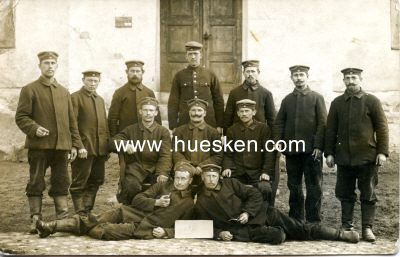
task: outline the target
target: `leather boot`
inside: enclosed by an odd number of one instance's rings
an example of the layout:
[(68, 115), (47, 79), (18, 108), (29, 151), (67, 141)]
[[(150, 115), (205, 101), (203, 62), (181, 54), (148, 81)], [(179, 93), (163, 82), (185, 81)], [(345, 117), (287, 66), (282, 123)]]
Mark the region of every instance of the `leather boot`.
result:
[(375, 216), (376, 208), (375, 204), (369, 204), (361, 203), (362, 224), (362, 239), (369, 242), (373, 242), (377, 239), (376, 238), (372, 231), (372, 228)]
[(328, 227), (321, 225), (315, 225), (312, 229), (312, 236), (311, 234), (312, 239), (334, 240), (335, 241), (337, 240), (344, 241), (352, 243), (356, 243), (359, 242), (359, 233), (353, 230), (350, 231), (341, 229), (339, 230), (334, 228)]
[(41, 238), (45, 238), (54, 233), (59, 232), (78, 233), (79, 229), (77, 220), (73, 218), (67, 218), (69, 219), (56, 220), (48, 222), (43, 222), (45, 221), (38, 220), (36, 224), (36, 228)]
[(88, 213), (90, 213), (93, 209), (95, 202), (97, 191), (92, 191), (90, 192), (86, 192), (83, 199), (85, 211)]
[(28, 201), (30, 210), (31, 222), (29, 232), (31, 234), (35, 234), (37, 233), (36, 226), (36, 222), (41, 219), (42, 198), (43, 197), (37, 196), (30, 196), (32, 197), (28, 197)]
[(341, 201), (341, 213), (342, 229), (345, 230), (352, 230), (354, 229), (353, 220), (354, 206), (354, 202), (346, 201)]
[(80, 195), (71, 195), (72, 200), (74, 207), (75, 213), (79, 215), (85, 215), (86, 213), (85, 207), (84, 204), (83, 197)]
[(57, 196), (53, 197), (55, 206), (56, 215), (56, 219), (64, 219), (68, 217), (68, 204), (67, 197), (66, 195), (64, 196)]

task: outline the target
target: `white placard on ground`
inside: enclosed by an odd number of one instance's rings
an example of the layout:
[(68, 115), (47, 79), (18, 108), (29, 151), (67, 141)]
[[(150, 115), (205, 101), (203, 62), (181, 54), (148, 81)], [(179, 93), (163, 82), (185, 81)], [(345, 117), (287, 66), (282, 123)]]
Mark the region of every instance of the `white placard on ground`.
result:
[(213, 238), (213, 221), (211, 220), (176, 220), (175, 223), (175, 238)]

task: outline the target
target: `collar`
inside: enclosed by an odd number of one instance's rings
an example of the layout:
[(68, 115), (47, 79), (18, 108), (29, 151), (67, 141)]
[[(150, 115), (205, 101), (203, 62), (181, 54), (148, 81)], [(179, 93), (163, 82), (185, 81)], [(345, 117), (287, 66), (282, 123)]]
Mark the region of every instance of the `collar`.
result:
[(143, 84), (141, 83), (137, 85), (134, 85), (129, 82), (127, 84), (129, 89), (133, 91), (136, 91), (136, 89), (142, 90), (143, 88)]
[(248, 90), (248, 88), (252, 88), (250, 89), (253, 90), (253, 91), (257, 89), (260, 85), (258, 81), (255, 83), (257, 84), (251, 85), (246, 82), (246, 80), (245, 80), (242, 85), (242, 86), (244, 90)]
[(221, 185), (221, 181), (219, 181), (219, 182), (215, 188), (213, 189), (207, 189), (204, 185), (204, 189), (203, 193), (208, 196), (211, 196), (212, 194), (212, 192), (216, 191), (220, 191), (222, 186)]
[(145, 127), (142, 122), (143, 121), (138, 122), (139, 126), (139, 127), (143, 132), (145, 129), (151, 132), (152, 133), (156, 127), (157, 126), (156, 121), (153, 121), (152, 125), (149, 127)]
[(299, 94), (306, 95), (311, 92), (311, 90), (308, 85), (303, 89), (298, 89), (295, 87), (294, 91), (293, 89), (293, 94), (297, 95)]
[(186, 69), (190, 71), (196, 71), (197, 72), (201, 69), (201, 65), (200, 65), (196, 67), (192, 67), (194, 66), (187, 65)]
[(254, 130), (256, 126), (256, 122), (253, 118), (253, 123), (248, 126), (249, 127), (245, 126), (240, 120), (239, 124), (241, 131), (243, 131), (247, 129)]
[(82, 86), (80, 90), (81, 92), (89, 97), (93, 97), (91, 96), (97, 97), (97, 93), (95, 92), (92, 93), (88, 91)]
[(360, 89), (361, 90), (355, 93), (352, 93), (350, 92), (346, 89), (344, 93), (344, 95), (345, 101), (346, 101), (352, 97), (353, 97), (353, 96), (358, 98), (359, 100), (362, 96), (366, 95), (366, 92), (363, 91), (361, 87)]
[(201, 124), (197, 125), (195, 125), (191, 122), (188, 123), (188, 126), (190, 130), (194, 130), (192, 129), (197, 128), (200, 130), (204, 130), (206, 126), (206, 122), (204, 120)]
[(58, 83), (55, 78), (54, 78), (53, 82), (49, 82), (51, 81), (43, 76), (40, 76), (39, 79), (38, 79), (40, 83), (46, 86), (48, 86), (52, 85), (54, 87), (58, 87), (59, 84)]

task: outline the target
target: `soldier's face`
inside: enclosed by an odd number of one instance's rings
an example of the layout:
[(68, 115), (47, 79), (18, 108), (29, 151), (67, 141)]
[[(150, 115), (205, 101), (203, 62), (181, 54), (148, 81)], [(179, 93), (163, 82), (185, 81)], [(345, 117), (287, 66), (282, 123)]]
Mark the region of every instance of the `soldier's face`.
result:
[(190, 66), (195, 67), (196, 67), (200, 66), (202, 55), (200, 50), (191, 50), (186, 52), (186, 58)]
[(207, 189), (213, 189), (218, 185), (219, 177), (219, 173), (217, 172), (203, 172), (201, 175), (203, 182)]
[(100, 78), (96, 76), (85, 76), (82, 80), (84, 84), (83, 88), (89, 92), (95, 92), (99, 84), (100, 80)]
[(238, 116), (243, 123), (247, 123), (251, 121), (256, 113), (256, 111), (250, 108), (242, 107), (237, 112)]
[(139, 114), (141, 115), (142, 119), (142, 121), (149, 122), (153, 122), (158, 113), (156, 106), (152, 105), (148, 105), (144, 104), (144, 106), (143, 104), (140, 110), (139, 108)]
[(297, 88), (304, 88), (307, 84), (308, 78), (308, 74), (306, 72), (302, 72), (298, 71), (300, 72), (293, 72), (291, 76), (291, 78), (293, 82)]
[(42, 76), (47, 77), (45, 78), (50, 78), (54, 76), (56, 71), (58, 67), (58, 64), (56, 60), (54, 59), (44, 59), (39, 63), (39, 67), (41, 71)]
[(244, 69), (243, 73), (246, 81), (250, 84), (256, 84), (257, 81), (259, 76), (259, 71), (257, 67), (248, 67)]
[(137, 84), (142, 82), (143, 74), (144, 73), (141, 67), (131, 67), (126, 71), (127, 73), (128, 81), (133, 84)]
[(189, 115), (192, 122), (195, 123), (199, 123), (203, 122), (206, 115), (206, 111), (201, 107), (197, 106), (192, 106), (189, 111)]
[(192, 181), (192, 177), (191, 177), (189, 172), (187, 171), (175, 171), (174, 180), (174, 185), (176, 189), (182, 191), (182, 190), (186, 190), (188, 188)]
[(360, 75), (354, 74), (349, 74), (345, 75), (343, 80), (345, 84), (347, 89), (352, 92), (357, 92), (360, 90), (361, 86), (362, 79)]

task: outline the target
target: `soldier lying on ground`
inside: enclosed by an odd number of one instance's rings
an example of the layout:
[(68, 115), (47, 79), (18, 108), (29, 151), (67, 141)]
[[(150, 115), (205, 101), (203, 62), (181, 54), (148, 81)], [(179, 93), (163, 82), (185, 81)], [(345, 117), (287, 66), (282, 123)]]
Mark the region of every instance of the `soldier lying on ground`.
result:
[(175, 172), (173, 181), (163, 182), (159, 182), (155, 184), (147, 190), (137, 195), (133, 200), (130, 206), (121, 205), (121, 206), (106, 212), (96, 217), (91, 214), (85, 216), (75, 215), (71, 218), (46, 222), (39, 220), (36, 227), (40, 237), (44, 238), (57, 232), (67, 232), (79, 235), (87, 235), (93, 238), (104, 240), (148, 239), (159, 238), (174, 238), (174, 226), (175, 220), (184, 219), (190, 219), (194, 204), (191, 192), (189, 186), (191, 183), (195, 168), (189, 164), (181, 162), (176, 164), (174, 170)]
[(313, 223), (305, 223), (289, 217), (273, 207), (267, 207), (263, 202), (262, 194), (252, 186), (246, 186), (235, 179), (226, 179), (220, 180), (221, 167), (213, 164), (209, 164), (202, 167), (202, 178), (205, 185), (198, 194), (195, 209), (195, 214), (198, 219), (212, 219), (214, 222), (214, 238), (226, 241), (249, 241), (274, 244), (280, 244), (284, 242), (286, 238), (294, 240), (337, 240), (355, 243), (359, 242), (359, 234), (355, 231), (348, 231), (340, 230)]

